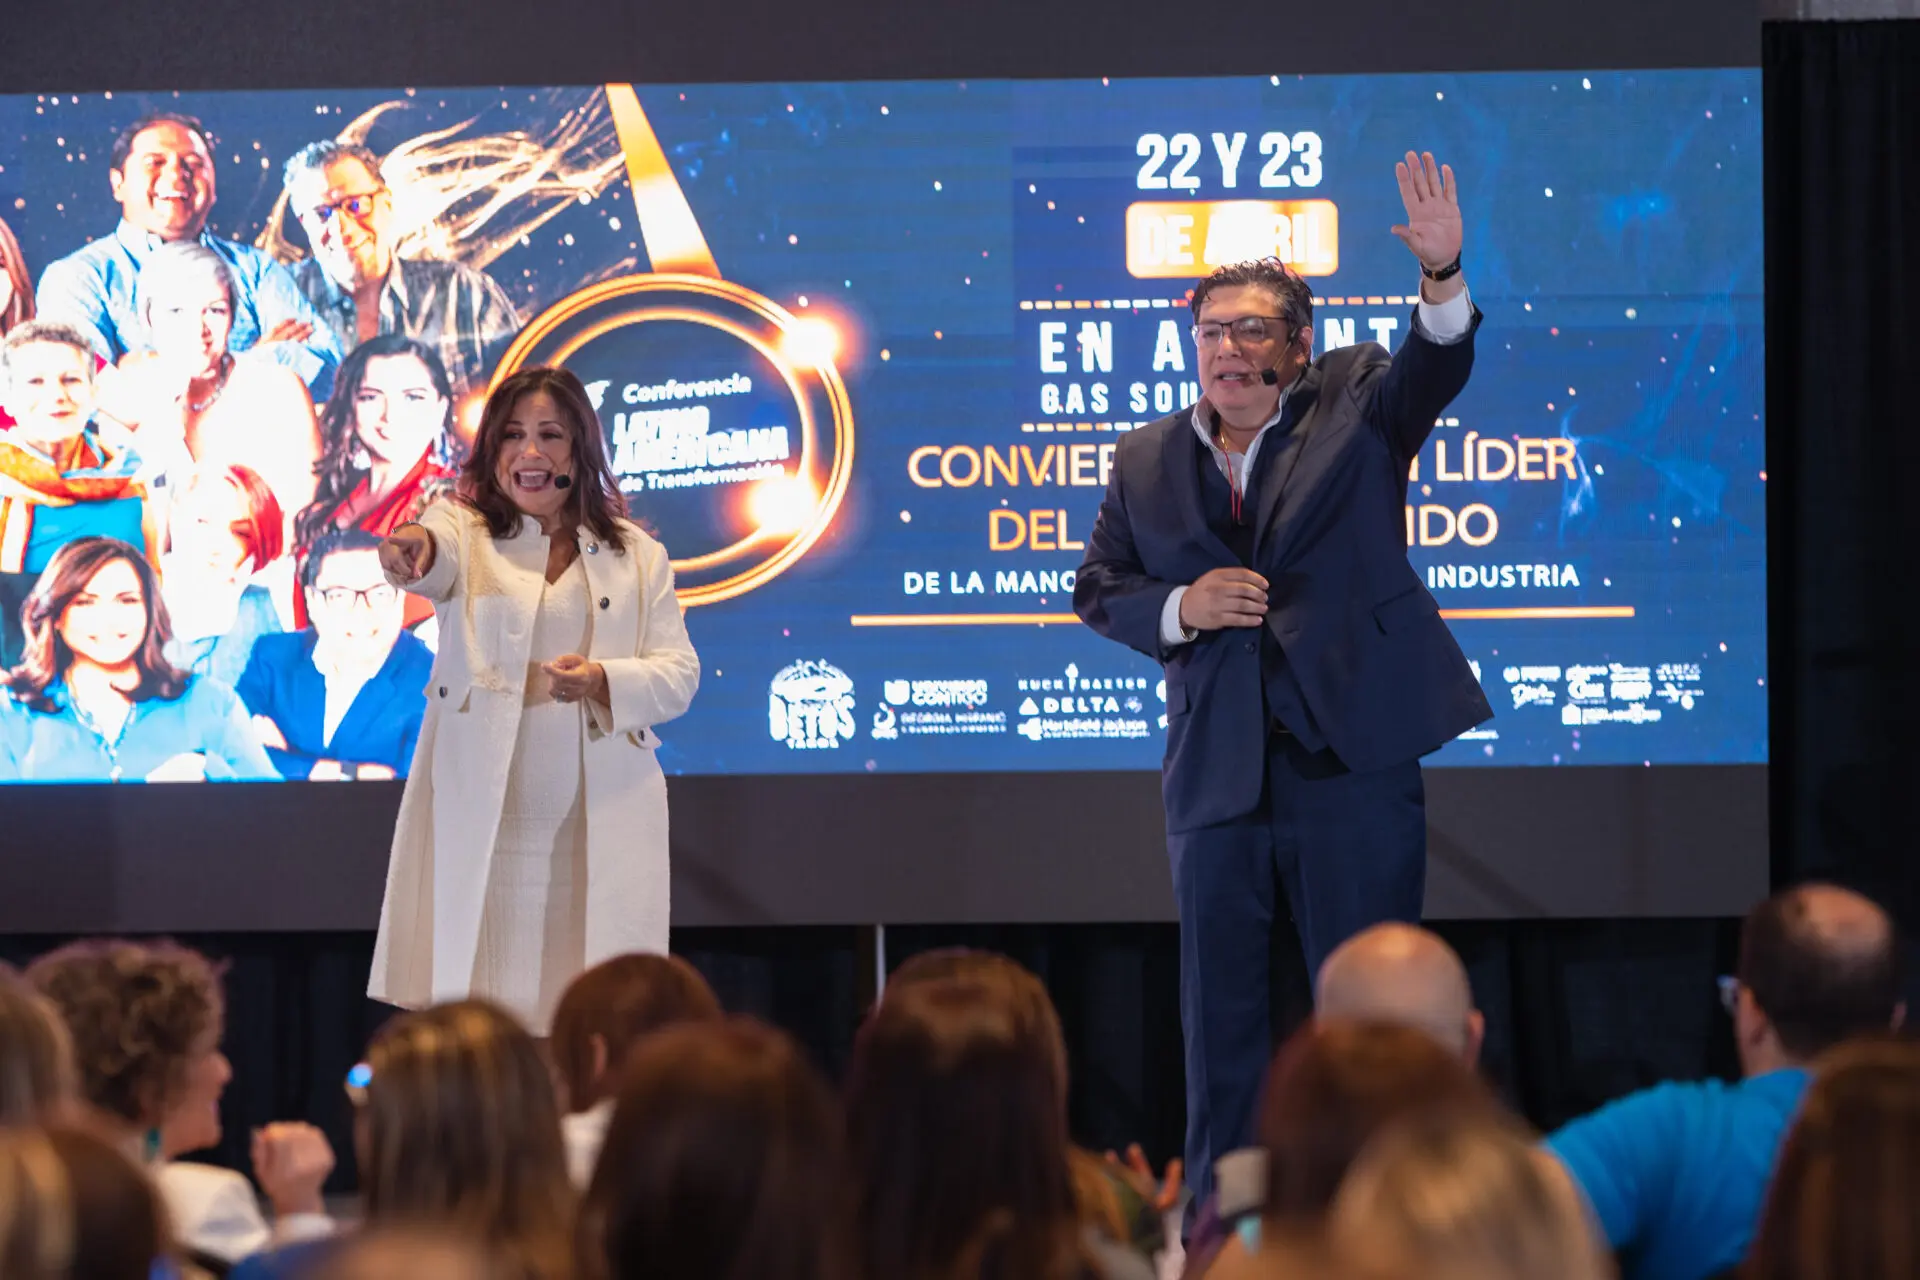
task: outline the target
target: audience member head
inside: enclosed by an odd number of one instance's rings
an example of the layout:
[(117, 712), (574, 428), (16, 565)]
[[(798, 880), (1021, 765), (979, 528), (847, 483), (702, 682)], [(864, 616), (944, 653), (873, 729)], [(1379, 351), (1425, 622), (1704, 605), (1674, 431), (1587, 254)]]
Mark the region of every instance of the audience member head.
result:
[(45, 1133), (33, 1127), (15, 1127), (0, 1125), (0, 1275), (9, 1280), (68, 1280), (73, 1250), (73, 1205), (64, 1165)]
[(335, 139), (326, 139), (309, 144), (293, 155), (284, 166), (283, 179), (289, 207), (305, 232), (314, 258), (338, 288), (349, 291), (385, 281), (392, 262), (393, 197), (382, 176), (379, 158), (363, 144)]
[(722, 1017), (722, 1007), (706, 980), (686, 961), (676, 956), (634, 953), (614, 957), (583, 972), (568, 985), (554, 1011), (550, 1047), (564, 1090), (563, 1100), (566, 1111), (586, 1111), (610, 1096), (623, 1064), (642, 1039), (675, 1024), (715, 1021)]
[[(1057, 1010), (1039, 977), (1003, 954), (968, 948), (945, 948), (919, 953), (904, 961), (887, 979), (883, 1000), (928, 983), (955, 980), (973, 983), (995, 994), (1023, 1032), (1052, 1063), (1063, 1115), (1069, 1086), (1069, 1061)], [(1071, 1186), (1082, 1220), (1115, 1241), (1126, 1242), (1133, 1233), (1106, 1163), (1093, 1154), (1070, 1145), (1068, 1155)]]
[(192, 116), (163, 112), (146, 115), (123, 129), (112, 146), (109, 163), (110, 188), (124, 219), (137, 230), (167, 242), (194, 240), (202, 234), (216, 198), (216, 181), (212, 139), (203, 125)]
[(1057, 1063), (998, 991), (977, 981), (954, 979), (911, 984), (888, 994), (857, 1035), (847, 1083), (848, 1131), (865, 1237), (865, 1272), (892, 1280), (924, 1280), (958, 1275), (1046, 1280), (1083, 1274), (1077, 1213), (1069, 1183), (1065, 1119), (1058, 1095)]
[(1484, 1034), (1484, 1019), (1474, 1005), (1466, 969), (1453, 949), (1436, 934), (1412, 924), (1384, 923), (1364, 930), (1340, 946), (1323, 962), (1316, 984), (1316, 1016), (1322, 1020), (1347, 1019), (1398, 1024), (1425, 1031), (1470, 1065), (1477, 1063)]
[(518, 1280), (552, 1280), (570, 1275), (573, 1192), (566, 1172), (554, 1084), (535, 1040), (508, 1013), (484, 1001), (462, 1001), (396, 1017), (379, 1032), (367, 1051), (368, 1080), (357, 1095), (356, 1138), (367, 1217), (371, 1223), (447, 1228), (483, 1241), (515, 1269)]
[(378, 1227), (353, 1233), (340, 1248), (331, 1251), (313, 1273), (312, 1280), (515, 1280), (511, 1272), (498, 1266), (488, 1255), (483, 1243), (445, 1230)]
[(12, 327), (0, 341), (0, 403), (16, 421), (11, 430), (34, 443), (50, 445), (81, 434), (91, 420), (96, 403), (95, 355), (86, 337), (77, 329), (65, 323), (35, 320)]
[(31, 275), (17, 238), (4, 219), (0, 219), (0, 338), (16, 327), (33, 319), (35, 312), (35, 298)]
[(1821, 1058), (1797, 1119), (1784, 1142), (1744, 1276), (1751, 1280), (1829, 1280), (1920, 1275), (1920, 1217), (1914, 1213), (1914, 1188), (1920, 1185), (1920, 1044), (1883, 1035), (1843, 1045)]
[(62, 1165), (72, 1208), (73, 1238), (67, 1280), (150, 1280), (156, 1263), (169, 1244), (165, 1214), (156, 1189), (146, 1173), (123, 1152), (91, 1131), (58, 1127), (48, 1132), (48, 1141)]
[(1563, 1168), (1507, 1124), (1478, 1117), (1435, 1117), (1385, 1130), (1355, 1161), (1329, 1213), (1328, 1234), (1337, 1252), (1369, 1274), (1427, 1280), (1604, 1280), (1614, 1274), (1611, 1259), (1590, 1225), (1583, 1202)]
[(26, 972), (27, 980), (56, 1008), (71, 1037), (81, 1096), (123, 1137), (125, 1148), (148, 1159), (202, 1149), (220, 1141), (219, 1100), (232, 1071), (220, 1051), (224, 1011), (219, 979), (213, 966), (201, 954), (173, 944), (107, 940), (75, 942), (37, 959)]
[(145, 1173), (124, 1154), (91, 1130), (0, 1126), (0, 1276), (8, 1280), (150, 1280), (167, 1244), (163, 1213), (158, 1196)]
[(1323, 1217), (1353, 1160), (1374, 1136), (1393, 1123), (1424, 1116), (1499, 1117), (1501, 1105), (1471, 1068), (1424, 1032), (1393, 1024), (1337, 1021), (1306, 1024), (1281, 1048), (1268, 1074), (1259, 1120), (1259, 1136), (1270, 1157), (1266, 1219), (1278, 1227)]
[(58, 1012), (10, 967), (0, 964), (0, 1126), (42, 1123), (54, 1118), (71, 1098), (75, 1087), (71, 1040)]
[(670, 1026), (638, 1044), (620, 1076), (617, 1099), (598, 1166), (583, 1202), (579, 1225), (580, 1273), (585, 1280), (837, 1280), (848, 1275), (855, 1242), (840, 1112), (823, 1081), (785, 1034), (744, 1020)]
[(1808, 884), (1781, 892), (1752, 908), (1742, 929), (1734, 1026), (1743, 1068), (1749, 1076), (1805, 1062), (1851, 1036), (1888, 1030), (1903, 1020), (1896, 938), (1891, 920), (1878, 906), (1859, 894), (1832, 885)]
[(967, 948), (944, 948), (916, 954), (901, 964), (888, 978), (883, 999), (932, 981), (958, 980), (978, 985), (996, 993), (1038, 1050), (1048, 1055), (1058, 1084), (1061, 1107), (1065, 1108), (1069, 1083), (1069, 1062), (1059, 1015), (1044, 984), (1035, 974), (1003, 954)]

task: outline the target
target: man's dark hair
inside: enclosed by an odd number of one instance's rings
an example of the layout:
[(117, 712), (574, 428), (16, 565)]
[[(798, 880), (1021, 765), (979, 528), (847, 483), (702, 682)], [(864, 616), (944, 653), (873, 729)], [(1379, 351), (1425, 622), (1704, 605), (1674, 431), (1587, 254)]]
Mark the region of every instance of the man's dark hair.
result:
[(1295, 333), (1313, 324), (1313, 304), (1311, 288), (1302, 277), (1277, 258), (1268, 257), (1260, 259), (1224, 265), (1218, 268), (1196, 286), (1191, 303), (1192, 316), (1197, 323), (1207, 297), (1215, 289), (1250, 286), (1268, 289), (1279, 299), (1281, 316)]
[(1900, 976), (1892, 924), (1883, 917), (1878, 932), (1837, 935), (1817, 918), (1814, 894), (1841, 892), (1822, 886), (1803, 886), (1774, 895), (1751, 910), (1743, 925), (1737, 977), (1772, 1025), (1784, 1051), (1805, 1060), (1854, 1035), (1887, 1030), (1900, 1000)]
[(200, 140), (210, 159), (214, 156), (214, 142), (210, 133), (197, 117), (173, 112), (158, 112), (144, 115), (127, 126), (117, 135), (110, 153), (110, 171), (123, 172), (134, 142), (140, 133), (159, 124), (168, 123), (178, 124), (194, 133)]
[(381, 538), (362, 528), (350, 527), (329, 530), (317, 538), (301, 567), (300, 577), (302, 588), (314, 588), (325, 559), (338, 552), (376, 550), (381, 546)]

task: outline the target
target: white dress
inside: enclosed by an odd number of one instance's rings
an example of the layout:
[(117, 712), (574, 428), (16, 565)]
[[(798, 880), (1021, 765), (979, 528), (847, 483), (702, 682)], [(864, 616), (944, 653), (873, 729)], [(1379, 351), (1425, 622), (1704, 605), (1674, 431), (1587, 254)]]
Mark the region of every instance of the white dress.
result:
[(566, 985), (584, 969), (587, 872), (583, 750), (587, 716), (583, 704), (554, 701), (540, 664), (566, 654), (588, 652), (591, 628), (590, 591), (578, 557), (555, 582), (545, 585), (534, 625), (524, 700), (504, 793), (501, 819), (491, 864), (471, 990), (474, 996), (495, 1001), (515, 1013), (537, 1037), (548, 1034), (554, 1008)]

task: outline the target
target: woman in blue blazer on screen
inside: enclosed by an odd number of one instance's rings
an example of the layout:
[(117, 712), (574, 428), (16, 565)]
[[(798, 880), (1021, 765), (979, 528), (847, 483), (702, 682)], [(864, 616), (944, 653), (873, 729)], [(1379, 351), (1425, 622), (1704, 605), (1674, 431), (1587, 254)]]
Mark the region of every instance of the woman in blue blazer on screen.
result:
[(240, 701), (228, 685), (178, 670), (162, 656), (171, 631), (152, 568), (130, 544), (111, 538), (89, 537), (70, 542), (54, 555), (22, 610), (26, 642), (23, 660), (0, 681), (0, 780), (53, 782), (146, 781), (271, 778), (276, 775)]
[(294, 633), (264, 636), (257, 640), (238, 688), (275, 765), (286, 778), (328, 781), (405, 777), (425, 713), (425, 691), (434, 658), (428, 647), (404, 628), (405, 598), (385, 577), (378, 558), (379, 537), (356, 527), (323, 533), (301, 566), (301, 582), (310, 628)]

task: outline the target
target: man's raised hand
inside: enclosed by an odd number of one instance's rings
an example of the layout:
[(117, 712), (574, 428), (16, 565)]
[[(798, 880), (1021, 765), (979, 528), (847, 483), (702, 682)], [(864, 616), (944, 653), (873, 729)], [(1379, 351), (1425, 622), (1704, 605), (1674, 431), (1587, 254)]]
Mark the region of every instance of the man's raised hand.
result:
[(1396, 163), (1395, 172), (1407, 217), (1406, 223), (1390, 228), (1428, 269), (1438, 270), (1450, 265), (1461, 252), (1463, 229), (1454, 175), (1450, 166), (1437, 166), (1431, 152), (1418, 155), (1409, 150), (1404, 160)]

